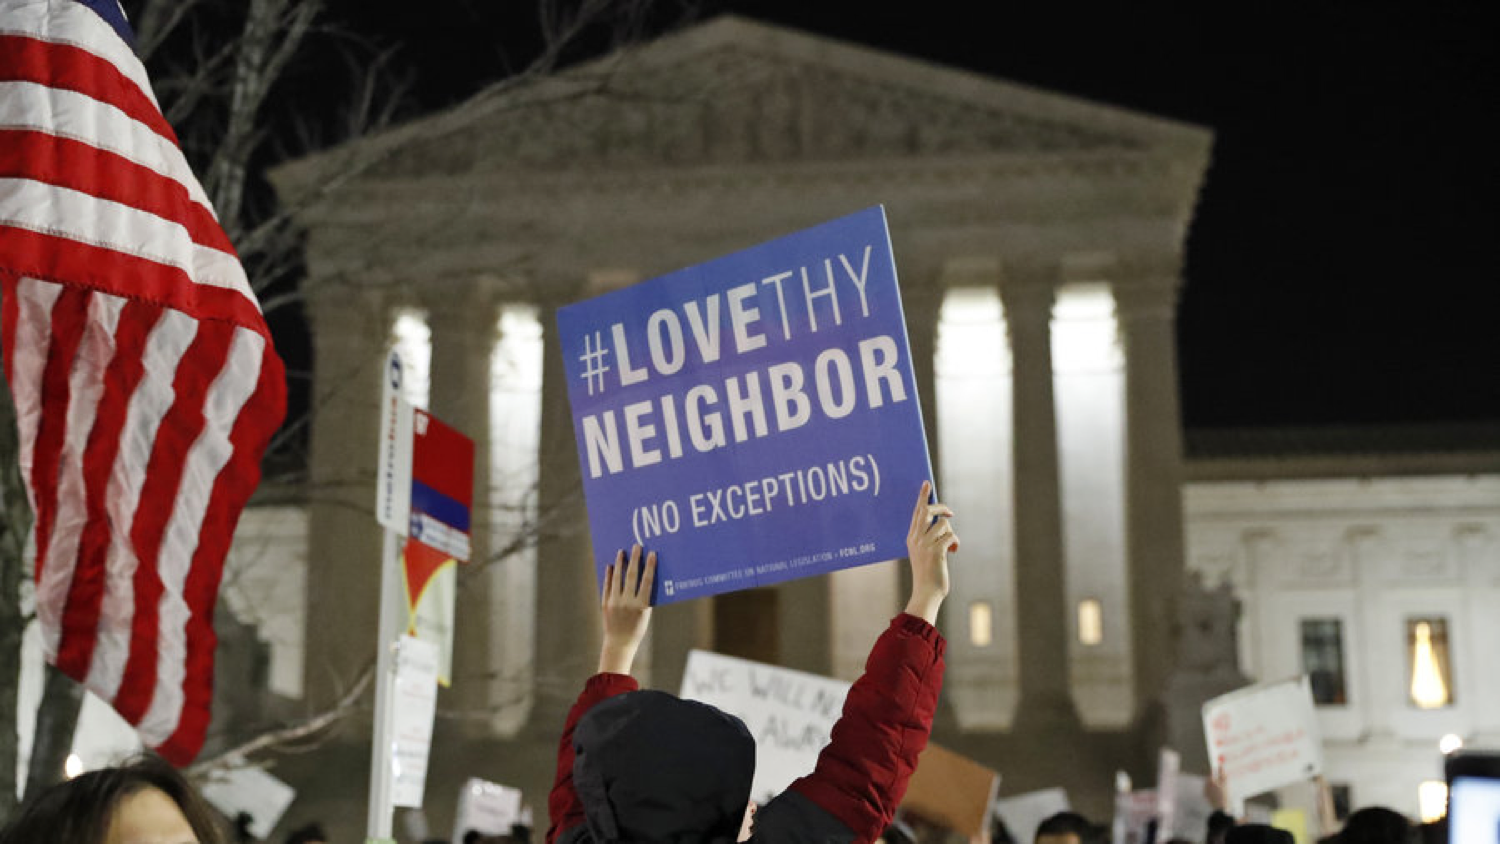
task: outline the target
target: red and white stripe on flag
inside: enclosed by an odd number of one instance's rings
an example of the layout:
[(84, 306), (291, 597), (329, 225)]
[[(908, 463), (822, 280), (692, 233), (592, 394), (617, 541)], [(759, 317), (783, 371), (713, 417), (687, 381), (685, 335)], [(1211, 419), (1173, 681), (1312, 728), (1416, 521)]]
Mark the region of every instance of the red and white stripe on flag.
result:
[(215, 639), (212, 618), (225, 556), (241, 510), (259, 481), (259, 460), (285, 409), (284, 370), (243, 269), (155, 101), (143, 67), (121, 35), (99, 13), (76, 0), (0, 0), (0, 329), (6, 375), (16, 404), (23, 475), (36, 521), (36, 607), (47, 659), (112, 705), (165, 758), (184, 765), (201, 749), (209, 720)]

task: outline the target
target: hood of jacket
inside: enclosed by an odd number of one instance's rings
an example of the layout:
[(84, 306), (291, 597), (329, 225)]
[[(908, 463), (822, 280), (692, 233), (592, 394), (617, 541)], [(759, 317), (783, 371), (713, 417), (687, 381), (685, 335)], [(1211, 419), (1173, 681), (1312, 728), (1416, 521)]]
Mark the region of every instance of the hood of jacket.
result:
[(755, 763), (755, 743), (743, 721), (712, 706), (650, 689), (614, 696), (596, 705), (579, 721), (574, 733), (573, 783), (584, 806), (588, 831), (597, 844), (660, 842), (707, 844), (731, 844), (736, 840), (749, 798)]

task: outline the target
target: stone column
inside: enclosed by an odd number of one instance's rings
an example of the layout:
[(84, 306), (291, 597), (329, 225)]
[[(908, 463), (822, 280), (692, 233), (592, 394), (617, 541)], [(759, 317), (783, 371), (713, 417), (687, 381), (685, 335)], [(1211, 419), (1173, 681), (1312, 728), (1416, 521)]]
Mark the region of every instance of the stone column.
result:
[(1114, 286), (1126, 366), (1127, 537), (1132, 643), (1138, 713), (1161, 695), (1173, 666), (1172, 630), (1177, 611), (1175, 600), (1184, 581), (1184, 550), (1182, 500), (1182, 444), (1174, 329), (1177, 280), (1175, 274), (1164, 270), (1159, 275), (1126, 279)]
[(1021, 700), (1014, 728), (1016, 733), (1049, 733), (1079, 723), (1070, 699), (1067, 644), (1068, 628), (1063, 559), (1058, 460), (1050, 332), (1051, 313), (1055, 292), (1047, 272), (1032, 272), (1020, 278), (1008, 273), (1002, 284), (1001, 293), (1008, 325), (1013, 366), (1014, 504), (1017, 606)]
[(496, 336), (495, 309), (482, 285), (466, 281), (461, 288), (444, 286), (425, 300), (432, 340), (430, 411), (439, 419), (472, 439), (475, 447), (473, 498), (471, 512), (471, 561), (460, 566), (454, 621), (453, 684), (445, 694), (445, 704), (469, 711), (482, 711), (489, 703), (487, 676), (493, 671), (488, 657), (491, 579), (483, 575), (485, 562), (492, 549), (489, 520), (489, 409), (490, 361)]
[(309, 295), (307, 302), (313, 345), (315, 378), (312, 385), (308, 498), (309, 524), (304, 686), (306, 703), (313, 708), (329, 705), (354, 681), (357, 672), (375, 655), (379, 609), (381, 529), (374, 519), (375, 473), (384, 356), (390, 331), (386, 308), (378, 294), (340, 292), (338, 296)]
[(779, 638), (780, 664), (785, 667), (825, 676), (833, 674), (832, 607), (830, 578), (821, 576), (798, 579), (778, 586)]
[(544, 345), (539, 496), (540, 527), (537, 561), (536, 701), (530, 721), (540, 729), (556, 731), (586, 678), (595, 672), (601, 636), (597, 590), (580, 469), (569, 408), (564, 360), (556, 330), (555, 305), (540, 308)]
[(935, 470), (940, 463), (939, 456), (941, 445), (937, 438), (936, 419), (936, 374), (935, 361), (937, 326), (943, 300), (945, 278), (941, 267), (934, 265), (921, 265), (916, 267), (903, 267), (902, 272), (906, 282), (902, 290), (902, 302), (913, 367), (930, 457)]

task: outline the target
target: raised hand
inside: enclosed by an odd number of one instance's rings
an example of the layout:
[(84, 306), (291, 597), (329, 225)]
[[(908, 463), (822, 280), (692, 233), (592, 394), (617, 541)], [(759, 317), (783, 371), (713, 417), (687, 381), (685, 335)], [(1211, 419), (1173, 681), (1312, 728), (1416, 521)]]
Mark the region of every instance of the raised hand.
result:
[(598, 669), (600, 673), (629, 674), (636, 653), (648, 629), (651, 612), (650, 601), (656, 572), (656, 556), (654, 552), (647, 555), (643, 567), (641, 561), (643, 549), (636, 544), (632, 549), (627, 566), (624, 551), (618, 551), (615, 562), (607, 567), (605, 582), (601, 597), (601, 611), (603, 623), (603, 641)]
[(925, 480), (920, 488), (906, 541), (908, 555), (912, 568), (912, 594), (905, 611), (935, 624), (939, 608), (949, 592), (950, 584), (947, 555), (958, 550), (959, 540), (950, 523), (953, 512), (947, 506), (937, 502), (929, 503), (931, 483)]

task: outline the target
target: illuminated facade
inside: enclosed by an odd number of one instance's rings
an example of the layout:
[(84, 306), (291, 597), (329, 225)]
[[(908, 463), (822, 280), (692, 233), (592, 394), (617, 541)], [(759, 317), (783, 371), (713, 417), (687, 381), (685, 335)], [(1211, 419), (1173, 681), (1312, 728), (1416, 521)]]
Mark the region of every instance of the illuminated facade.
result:
[[(363, 154), (380, 159), (332, 201), (300, 215), (310, 232), (306, 289), (317, 359), (310, 495), (304, 692), (310, 704), (328, 700), (370, 652), (376, 615), (371, 570), (380, 539), (369, 516), (375, 425), (379, 361), (398, 324), (430, 331), (430, 408), (491, 456), (476, 472), (476, 555), (500, 561), (460, 581), (454, 688), (443, 693), (441, 718), (429, 794), (476, 775), (524, 786), (541, 807), (563, 712), (594, 665), (599, 639), (596, 590), (552, 313), (558, 306), (878, 204), (886, 207), (940, 494), (960, 512), (964, 561), (942, 623), (953, 649), (938, 739), (1003, 768), (1008, 791), (1068, 783), (1080, 804), (1102, 813), (1116, 767), (1144, 768), (1155, 753), (1142, 751), (1172, 662), (1172, 609), (1183, 568), (1174, 325), (1183, 240), (1209, 155), (1207, 130), (733, 18), (721, 18), (545, 82), (517, 109), (502, 97), (281, 168), (272, 178), (284, 195)], [(901, 568), (876, 566), (659, 609), (638, 671), (656, 688), (677, 688), (687, 650), (699, 646), (832, 676), (853, 677), (877, 633), (904, 602)], [(361, 782), (314, 788), (303, 811), (330, 819)], [(346, 752), (359, 760), (361, 736), (349, 734)]]
[[(1188, 463), (1190, 481), (1185, 486), (1188, 565), (1210, 583), (1230, 583), (1243, 608), (1239, 626), (1240, 666), (1254, 680), (1274, 680), (1306, 672), (1311, 679), (1322, 728), (1330, 784), (1346, 790), (1352, 807), (1383, 804), (1418, 818), (1420, 784), (1442, 779), (1442, 744), (1500, 748), (1500, 677), (1492, 650), (1500, 635), (1500, 454), (1493, 433), (1461, 451), (1449, 451), (1463, 436), (1440, 432), (1425, 444), (1408, 437), (1370, 443), (1370, 431), (1315, 436), (1252, 434), (1228, 441), (1207, 437), (1202, 452)], [(1286, 798), (1310, 806), (1310, 793), (1287, 793)]]

